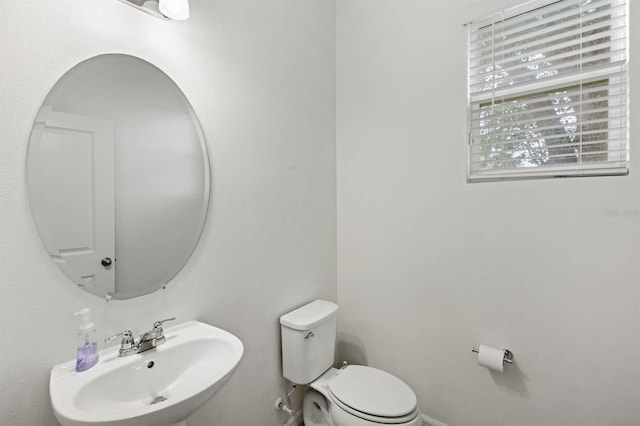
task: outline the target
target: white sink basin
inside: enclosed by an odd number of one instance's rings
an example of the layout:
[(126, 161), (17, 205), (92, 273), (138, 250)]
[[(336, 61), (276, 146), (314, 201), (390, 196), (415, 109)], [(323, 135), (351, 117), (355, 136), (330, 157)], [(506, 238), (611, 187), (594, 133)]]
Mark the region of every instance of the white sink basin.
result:
[(197, 321), (191, 321), (165, 330), (166, 342), (154, 349), (125, 357), (118, 357), (118, 345), (100, 352), (100, 360), (96, 366), (84, 372), (75, 372), (75, 359), (52, 368), (50, 379), (50, 395), (56, 417), (63, 426), (80, 425), (104, 426), (113, 425), (141, 426), (146, 425), (165, 425), (183, 421), (213, 395), (233, 373), (243, 354), (243, 345), (239, 339), (226, 331)]

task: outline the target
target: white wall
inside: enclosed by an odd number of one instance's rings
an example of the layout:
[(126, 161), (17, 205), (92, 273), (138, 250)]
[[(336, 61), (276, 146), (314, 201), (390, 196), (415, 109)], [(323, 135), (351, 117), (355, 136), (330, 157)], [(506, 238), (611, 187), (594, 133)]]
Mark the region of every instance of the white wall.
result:
[[(473, 184), (465, 184), (466, 100), (466, 31), (462, 24), (521, 1), (338, 0), (337, 5), (337, 37), (338, 284), (340, 347), (345, 358), (385, 369), (405, 379), (417, 393), (423, 413), (451, 426), (640, 425), (640, 338), (640, 156), (637, 106), (640, 102), (640, 88), (632, 78), (632, 150), (631, 173), (628, 177), (580, 178)], [(501, 376), (478, 366), (470, 347), (482, 343), (511, 348), (517, 362)], [(631, 3), (632, 54), (639, 52), (640, 4)], [(640, 67), (638, 55), (632, 56), (633, 76)]]
[[(338, 173), (340, 348), (348, 359), (384, 368), (405, 379), (417, 392), (423, 412), (450, 425), (639, 425), (640, 347), (638, 338), (640, 263), (640, 150), (633, 149), (631, 176), (478, 184), (465, 184), (465, 22), (516, 2), (509, 0), (440, 2), (416, 0), (339, 0), (334, 40), (335, 2), (324, 0), (191, 0), (192, 18), (185, 23), (159, 21), (113, 0), (7, 0), (0, 15), (0, 141), (0, 255), (0, 322), (4, 340), (0, 348), (0, 424), (41, 425), (54, 424), (47, 389), (49, 367), (75, 355), (75, 322), (70, 313), (86, 305), (94, 308), (101, 338), (129, 326), (139, 333), (158, 318), (175, 314), (181, 321), (196, 318), (229, 330), (245, 342), (245, 357), (229, 382), (188, 424), (227, 426), (277, 425), (287, 419), (271, 410), (274, 398), (284, 390), (280, 368), (278, 315), (315, 297), (336, 299), (334, 112), (337, 104)], [(208, 143), (213, 175), (212, 206), (200, 245), (187, 265), (167, 290), (128, 301), (104, 302), (73, 287), (45, 255), (29, 213), (25, 184), (26, 148), (33, 117), (48, 91), (66, 70), (90, 56), (115, 52), (137, 55), (159, 66), (180, 85), (200, 118)], [(470, 346), (480, 343), (509, 346), (517, 359), (504, 375), (493, 375), (476, 365)], [(337, 42), (337, 100), (334, 96), (334, 50)], [(632, 23), (640, 22), (640, 8), (632, 4)], [(640, 103), (640, 89), (632, 87), (632, 104)], [(634, 31), (632, 47), (640, 43)], [(640, 131), (636, 119), (631, 134)]]
[[(191, 0), (192, 17), (185, 23), (161, 21), (114, 0), (8, 0), (1, 3), (0, 30), (0, 138), (2, 145), (0, 159), (0, 287), (0, 325), (3, 335), (0, 350), (0, 425), (55, 425), (48, 394), (48, 374), (52, 365), (74, 357), (76, 322), (71, 313), (84, 306), (93, 307), (101, 338), (128, 327), (140, 334), (156, 319), (174, 315), (181, 321), (198, 319), (231, 331), (245, 343), (245, 355), (238, 369), (221, 391), (187, 422), (191, 426), (278, 425), (287, 419), (273, 410), (273, 400), (285, 391), (280, 366), (279, 315), (316, 297), (336, 300), (335, 145), (334, 2), (325, 0)], [(26, 150), (31, 126), (39, 106), (57, 79), (78, 62), (101, 53), (134, 54), (160, 67), (182, 88), (200, 119), (208, 144), (212, 170), (212, 202), (202, 238), (191, 260), (166, 290), (132, 300), (105, 302), (74, 287), (50, 261), (39, 240), (29, 210), (25, 185)]]

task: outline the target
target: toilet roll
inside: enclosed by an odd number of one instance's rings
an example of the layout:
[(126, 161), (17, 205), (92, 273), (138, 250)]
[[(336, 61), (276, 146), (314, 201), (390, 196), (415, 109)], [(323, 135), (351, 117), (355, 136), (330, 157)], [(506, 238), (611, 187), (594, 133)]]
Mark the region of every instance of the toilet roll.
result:
[(504, 350), (495, 348), (480, 344), (478, 352), (478, 364), (491, 370), (496, 371), (502, 373), (504, 370), (504, 357), (505, 353)]

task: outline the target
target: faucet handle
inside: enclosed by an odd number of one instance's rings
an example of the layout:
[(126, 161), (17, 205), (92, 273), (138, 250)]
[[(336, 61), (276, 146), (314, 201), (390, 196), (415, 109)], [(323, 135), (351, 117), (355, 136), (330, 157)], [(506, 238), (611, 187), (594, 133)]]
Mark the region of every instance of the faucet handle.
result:
[(177, 317), (172, 317), (163, 320), (155, 321), (153, 325), (153, 328), (156, 329), (160, 328), (162, 324), (166, 322), (175, 320), (176, 318)]
[(153, 329), (145, 334), (149, 333), (149, 336), (152, 336), (154, 341), (154, 346), (160, 345), (166, 341), (166, 339), (164, 335), (164, 331), (162, 327), (162, 324), (168, 321), (172, 321), (177, 318), (173, 317), (169, 318), (163, 320), (155, 321), (153, 325)]
[(123, 330), (125, 331), (116, 334), (112, 336), (105, 338), (103, 342), (108, 343), (122, 336), (122, 343), (124, 346), (124, 343), (129, 341), (130, 339), (132, 342), (133, 333), (129, 330)]
[(112, 336), (111, 336), (104, 339), (104, 343), (108, 343), (118, 338), (118, 337), (122, 337), (119, 352), (119, 356), (124, 356), (129, 355), (135, 353), (137, 349), (136, 347), (135, 340), (131, 331), (132, 330), (125, 330)]

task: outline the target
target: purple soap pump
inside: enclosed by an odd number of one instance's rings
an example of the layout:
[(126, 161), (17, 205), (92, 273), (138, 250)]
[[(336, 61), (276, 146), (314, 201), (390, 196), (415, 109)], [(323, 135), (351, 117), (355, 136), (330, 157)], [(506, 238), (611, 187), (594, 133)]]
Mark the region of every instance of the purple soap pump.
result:
[(76, 363), (76, 371), (81, 372), (93, 367), (97, 363), (99, 358), (97, 346), (96, 333), (96, 328), (94, 323), (90, 319), (91, 311), (89, 308), (85, 308), (73, 314), (76, 316), (81, 316), (82, 322), (78, 329), (78, 345)]

